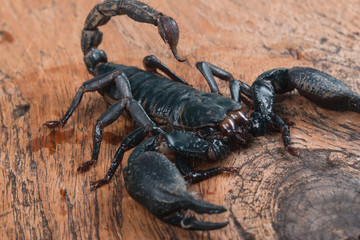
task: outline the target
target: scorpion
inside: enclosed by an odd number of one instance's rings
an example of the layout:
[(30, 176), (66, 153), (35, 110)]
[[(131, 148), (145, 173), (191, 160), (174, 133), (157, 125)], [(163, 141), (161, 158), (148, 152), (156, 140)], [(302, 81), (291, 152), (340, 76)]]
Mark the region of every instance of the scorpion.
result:
[[(273, 112), (274, 94), (282, 94), (296, 89), (302, 95), (323, 107), (336, 110), (360, 112), (360, 96), (352, 91), (341, 81), (323, 72), (312, 68), (296, 67), (290, 69), (280, 68), (267, 71), (260, 75), (251, 86), (234, 78), (232, 74), (207, 62), (197, 62), (196, 66), (205, 78), (212, 92), (203, 92), (194, 88), (172, 71), (153, 55), (143, 58), (144, 70), (134, 67), (108, 62), (105, 52), (97, 48), (102, 40), (102, 32), (97, 28), (107, 23), (113, 16), (125, 15), (138, 22), (148, 23), (158, 27), (159, 34), (165, 43), (169, 45), (174, 57), (180, 62), (185, 60), (178, 56), (177, 47), (179, 36), (179, 29), (175, 20), (141, 2), (133, 0), (109, 0), (96, 5), (87, 16), (81, 36), (81, 46), (84, 56), (84, 61), (88, 70), (94, 77), (81, 85), (67, 111), (59, 121), (49, 121), (43, 124), (50, 128), (63, 127), (80, 102), (84, 93), (98, 91), (110, 106), (98, 119), (94, 127), (93, 148), (91, 160), (83, 163), (77, 168), (78, 172), (85, 172), (98, 161), (103, 129), (111, 124), (125, 111), (133, 117), (138, 127), (123, 139), (111, 162), (111, 166), (104, 178), (91, 183), (91, 190), (96, 189), (108, 183), (121, 163), (125, 152), (134, 148), (128, 159), (128, 164), (123, 170), (125, 186), (130, 196), (145, 207), (154, 215), (166, 223), (189, 230), (212, 230), (225, 227), (229, 222), (203, 222), (188, 214), (192, 211), (202, 214), (216, 214), (226, 211), (225, 207), (209, 203), (199, 199), (187, 191), (187, 182), (194, 183), (225, 172), (237, 172), (239, 168), (222, 166), (196, 172), (189, 163), (189, 159), (202, 159), (216, 161), (224, 158), (233, 150), (247, 144), (250, 135), (261, 136), (270, 130), (280, 131), (286, 151), (293, 155), (298, 155), (298, 151), (291, 146), (289, 127), (292, 122), (282, 118)], [(214, 77), (229, 83), (231, 99), (221, 95)], [(243, 111), (242, 102), (254, 107), (250, 117)], [(161, 71), (166, 75), (161, 75), (157, 70)]]

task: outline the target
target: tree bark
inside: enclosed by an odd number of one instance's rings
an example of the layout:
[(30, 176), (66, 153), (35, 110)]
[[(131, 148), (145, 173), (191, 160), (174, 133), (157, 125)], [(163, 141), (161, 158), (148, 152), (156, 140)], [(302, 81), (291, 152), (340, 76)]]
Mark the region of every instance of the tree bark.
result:
[[(53, 130), (41, 126), (44, 122), (58, 119), (64, 114), (81, 84), (91, 77), (87, 72), (80, 47), (80, 36), (86, 16), (98, 1), (90, 0), (65, 1), (25, 0), (12, 1), (2, 0), (0, 11), (0, 180), (0, 235), (1, 239), (244, 239), (360, 239), (360, 114), (351, 112), (336, 112), (320, 108), (299, 95), (296, 91), (276, 98), (275, 111), (281, 116), (294, 122), (291, 132), (293, 146), (299, 150), (301, 156), (295, 157), (285, 152), (279, 132), (268, 133), (265, 137), (252, 138), (248, 146), (239, 149), (219, 163), (202, 163), (199, 168), (221, 165), (240, 167), (239, 174), (225, 174), (188, 187), (202, 199), (227, 207), (228, 211), (216, 216), (200, 216), (202, 220), (231, 222), (226, 228), (210, 232), (188, 231), (167, 225), (153, 216), (129, 196), (124, 187), (121, 169), (126, 166), (128, 154), (110, 184), (91, 192), (88, 183), (103, 177), (110, 165), (110, 161), (121, 141), (133, 128), (132, 120), (124, 116), (105, 129), (98, 165), (84, 174), (76, 173), (77, 166), (91, 158), (93, 128), (97, 119), (107, 107), (98, 93), (87, 93), (65, 127)], [(153, 54), (196, 88), (209, 92), (207, 84), (195, 67), (196, 61), (208, 61), (232, 73), (234, 77), (250, 84), (264, 71), (280, 67), (308, 66), (324, 71), (344, 81), (353, 91), (360, 93), (359, 71), (360, 2), (355, 0), (251, 1), (230, 0), (196, 1), (186, 0), (180, 1), (150, 0), (146, 3), (176, 20), (180, 28), (179, 55), (187, 58), (186, 64), (177, 62), (152, 25), (138, 23), (125, 16), (116, 17), (100, 29), (105, 33), (100, 48), (106, 51), (110, 61), (142, 68), (142, 57)], [(218, 82), (223, 95), (230, 96), (226, 83)]]

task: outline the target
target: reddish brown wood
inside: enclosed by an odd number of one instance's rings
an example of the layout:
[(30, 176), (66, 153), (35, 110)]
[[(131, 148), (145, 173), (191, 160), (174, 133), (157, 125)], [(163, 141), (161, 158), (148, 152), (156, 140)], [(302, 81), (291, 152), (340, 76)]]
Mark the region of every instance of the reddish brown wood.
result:
[[(132, 121), (124, 116), (106, 130), (98, 165), (85, 174), (77, 174), (76, 169), (82, 162), (90, 159), (93, 124), (107, 106), (98, 94), (87, 94), (65, 128), (54, 131), (41, 127), (45, 121), (58, 119), (67, 109), (78, 87), (90, 77), (83, 63), (80, 47), (80, 33), (87, 14), (98, 1), (90, 0), (65, 1), (25, 0), (1, 1), (0, 16), (0, 180), (0, 239), (89, 239), (319, 239), (358, 239), (360, 234), (360, 114), (347, 112), (341, 113), (318, 108), (295, 92), (279, 98), (275, 108), (279, 114), (292, 120), (296, 125), (291, 129), (294, 146), (301, 152), (299, 157), (292, 157), (284, 151), (279, 133), (274, 133), (255, 139), (245, 148), (240, 149), (221, 162), (221, 165), (241, 167), (239, 175), (222, 175), (190, 187), (201, 199), (228, 207), (227, 212), (218, 216), (206, 216), (202, 219), (214, 221), (230, 220), (230, 225), (221, 230), (210, 232), (190, 232), (164, 224), (131, 199), (124, 188), (120, 169), (111, 183), (95, 192), (89, 191), (89, 182), (103, 177), (120, 142), (132, 130)], [(113, 19), (101, 29), (104, 33), (104, 41), (100, 47), (106, 50), (110, 61), (142, 67), (142, 57), (153, 53), (181, 76), (197, 88), (208, 91), (207, 84), (195, 67), (195, 61), (208, 61), (225, 69), (238, 78), (250, 84), (261, 73), (271, 68), (299, 66), (309, 66), (325, 71), (343, 80), (355, 91), (360, 93), (359, 71), (360, 2), (355, 0), (253, 1), (216, 0), (212, 1), (181, 1), (149, 0), (148, 4), (176, 19), (181, 29), (179, 54), (188, 58), (186, 63), (177, 63), (153, 26), (137, 23), (125, 17)], [(229, 95), (226, 84), (219, 83), (224, 94)], [(215, 166), (215, 162), (198, 167)]]

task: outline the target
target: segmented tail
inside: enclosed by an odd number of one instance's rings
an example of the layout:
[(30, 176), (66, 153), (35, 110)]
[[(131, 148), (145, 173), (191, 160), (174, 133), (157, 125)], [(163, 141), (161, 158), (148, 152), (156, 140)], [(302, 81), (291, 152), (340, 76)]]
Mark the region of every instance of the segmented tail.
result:
[(159, 33), (162, 38), (170, 47), (175, 57), (179, 61), (185, 61), (178, 56), (176, 48), (179, 37), (179, 30), (177, 24), (173, 18), (164, 15), (160, 12), (141, 2), (133, 0), (108, 0), (96, 5), (91, 11), (87, 17), (82, 31), (81, 42), (81, 46), (84, 56), (84, 60), (89, 72), (94, 75), (96, 72), (96, 66), (100, 63), (107, 63), (107, 58), (106, 53), (102, 50), (96, 49), (102, 41), (102, 33), (98, 28), (98, 27), (106, 24), (113, 16), (122, 15), (126, 15), (136, 21), (140, 22), (149, 23), (155, 26), (158, 26)]

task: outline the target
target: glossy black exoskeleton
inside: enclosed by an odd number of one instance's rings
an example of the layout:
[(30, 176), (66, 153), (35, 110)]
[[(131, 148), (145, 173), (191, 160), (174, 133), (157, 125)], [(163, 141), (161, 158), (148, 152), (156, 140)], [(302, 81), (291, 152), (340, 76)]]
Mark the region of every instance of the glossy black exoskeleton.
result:
[[(126, 189), (133, 198), (144, 206), (157, 217), (170, 224), (191, 230), (211, 230), (224, 227), (229, 222), (215, 223), (198, 221), (195, 217), (188, 217), (184, 211), (192, 210), (198, 213), (219, 213), (225, 211), (224, 207), (211, 204), (197, 199), (187, 192), (185, 179), (191, 182), (198, 182), (223, 172), (237, 172), (236, 168), (218, 167), (201, 171), (194, 171), (185, 161), (190, 158), (217, 160), (222, 159), (232, 150), (247, 143), (249, 134), (256, 136), (263, 135), (270, 129), (282, 132), (284, 145), (291, 154), (296, 155), (297, 151), (290, 146), (289, 124), (272, 111), (274, 95), (291, 91), (295, 88), (304, 96), (323, 106), (340, 110), (360, 111), (360, 96), (350, 91), (341, 81), (317, 70), (306, 68), (280, 69), (271, 70), (260, 75), (251, 87), (235, 78), (229, 73), (209, 63), (199, 61), (196, 65), (207, 81), (212, 92), (208, 93), (196, 90), (169, 69), (154, 56), (146, 56), (143, 61), (146, 71), (134, 67), (107, 62), (105, 51), (97, 49), (102, 39), (102, 34), (97, 28), (107, 23), (113, 16), (126, 14), (135, 21), (149, 23), (157, 26), (162, 39), (169, 45), (176, 59), (183, 61), (178, 55), (176, 48), (179, 36), (178, 26), (175, 21), (143, 3), (132, 0), (109, 0), (95, 6), (87, 17), (82, 33), (81, 44), (85, 63), (89, 71), (95, 77), (81, 85), (68, 110), (60, 121), (50, 121), (43, 124), (51, 128), (65, 125), (67, 121), (80, 102), (84, 93), (98, 91), (111, 106), (97, 120), (94, 130), (92, 159), (84, 163), (78, 168), (79, 173), (86, 171), (98, 161), (103, 129), (114, 122), (125, 110), (129, 112), (139, 126), (123, 140), (112, 161), (111, 167), (104, 178), (91, 184), (93, 190), (109, 182), (121, 162), (126, 151), (135, 147), (128, 160), (128, 164), (123, 171)], [(213, 77), (229, 82), (231, 99), (222, 96)], [(254, 111), (249, 119), (243, 112), (241, 101), (254, 106)], [(158, 74), (158, 69), (169, 77)], [(172, 155), (175, 166), (169, 159)]]

